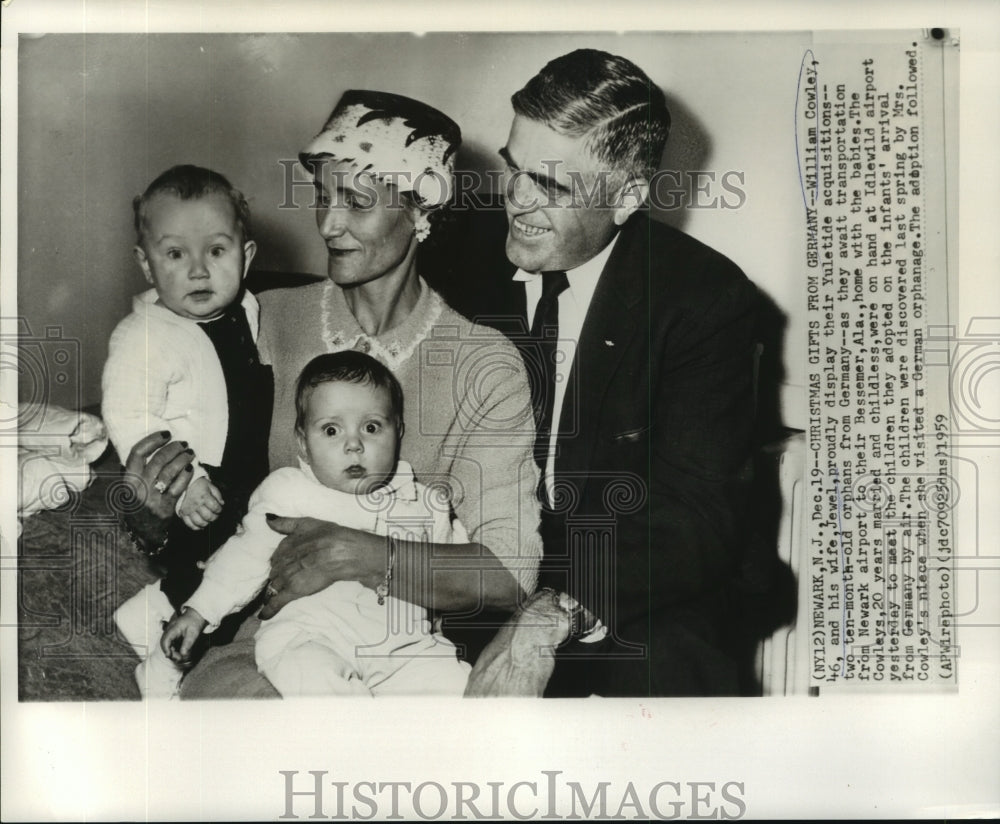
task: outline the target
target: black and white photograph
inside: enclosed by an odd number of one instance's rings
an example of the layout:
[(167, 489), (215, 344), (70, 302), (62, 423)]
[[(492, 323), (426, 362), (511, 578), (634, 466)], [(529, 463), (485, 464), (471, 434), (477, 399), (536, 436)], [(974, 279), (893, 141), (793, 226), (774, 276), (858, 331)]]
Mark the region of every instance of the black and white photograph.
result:
[(997, 815), (999, 576), (995, 508), (1000, 440), (1000, 316), (996, 192), (1000, 15), (985, 4), (872, 6), (856, 22), (830, 8), (801, 17), (777, 2), (769, 19), (626, 2), (620, 10), (420, 3), (369, 10), (337, 2), (141, 4), (11, 2), (3, 12), (2, 440), (3, 814), (5, 820), (477, 819), (967, 817)]

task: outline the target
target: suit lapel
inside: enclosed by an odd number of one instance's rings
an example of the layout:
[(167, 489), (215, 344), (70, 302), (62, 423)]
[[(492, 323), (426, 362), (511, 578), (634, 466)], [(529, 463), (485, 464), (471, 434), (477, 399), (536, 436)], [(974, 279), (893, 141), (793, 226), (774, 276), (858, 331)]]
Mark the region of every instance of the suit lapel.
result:
[(568, 406), (564, 403), (560, 430), (565, 431), (567, 423), (578, 433), (574, 436), (561, 438), (555, 466), (557, 473), (586, 470), (599, 437), (600, 410), (609, 386), (634, 338), (647, 331), (646, 314), (648, 303), (648, 230), (646, 217), (638, 215), (623, 227), (616, 245), (601, 274), (583, 325), (567, 387), (566, 400), (575, 399), (575, 416), (567, 421)]
[[(646, 314), (648, 305), (649, 241), (648, 217), (640, 214), (630, 219), (622, 229), (615, 247), (602, 272), (586, 315), (568, 382), (559, 428), (568, 434), (560, 439), (555, 468), (557, 473), (587, 470), (599, 435), (600, 410), (610, 383), (635, 336), (647, 334)], [(479, 313), (476, 319), (502, 331), (523, 349), (528, 331), (526, 291), (522, 282), (512, 280), (516, 267), (506, 261), (495, 281), (496, 290), (490, 295), (490, 314)], [(573, 412), (568, 407), (575, 401)]]

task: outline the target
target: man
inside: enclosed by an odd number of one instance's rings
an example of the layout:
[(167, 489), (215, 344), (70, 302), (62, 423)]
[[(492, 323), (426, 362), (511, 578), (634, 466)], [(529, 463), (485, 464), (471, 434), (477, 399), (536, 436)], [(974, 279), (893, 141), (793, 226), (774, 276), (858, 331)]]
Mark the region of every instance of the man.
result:
[[(741, 471), (748, 459), (753, 407), (752, 365), (754, 288), (735, 264), (683, 233), (650, 220), (642, 209), (666, 141), (670, 118), (663, 94), (639, 68), (624, 58), (585, 48), (553, 60), (512, 97), (515, 117), (502, 155), (508, 172), (506, 260), (494, 265), (481, 254), (496, 238), (470, 233), (468, 264), (457, 267), (468, 280), (447, 279), (438, 286), (459, 311), (512, 334), (533, 373), (542, 500), (545, 567), (542, 581), (558, 593), (563, 608), (573, 607), (576, 637), (561, 646), (545, 695), (699, 695), (736, 693), (735, 667), (727, 655), (728, 589), (735, 572), (743, 523)], [(556, 345), (541, 327), (557, 323)]]

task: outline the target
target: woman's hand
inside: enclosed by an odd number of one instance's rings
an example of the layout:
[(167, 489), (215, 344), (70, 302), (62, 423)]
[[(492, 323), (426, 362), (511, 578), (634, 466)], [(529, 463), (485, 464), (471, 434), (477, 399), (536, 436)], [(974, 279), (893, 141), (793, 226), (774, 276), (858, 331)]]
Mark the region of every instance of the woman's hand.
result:
[(167, 541), (169, 522), (174, 513), (177, 502), (191, 481), (193, 453), (184, 442), (169, 442), (170, 432), (163, 431), (150, 434), (136, 443), (127, 457), (122, 480), (131, 490), (132, 499), (140, 505), (129, 511), (120, 512), (120, 516), (132, 539), (144, 551), (156, 554)]
[(177, 501), (192, 479), (191, 464), (194, 457), (193, 451), (187, 448), (187, 443), (168, 441), (170, 434), (167, 430), (150, 434), (137, 442), (128, 455), (125, 465), (124, 479), (132, 488), (138, 499), (145, 501), (145, 509), (154, 516), (162, 520), (170, 518), (174, 513)]
[(271, 528), (285, 536), (272, 556), (270, 584), (267, 591), (269, 596), (260, 613), (260, 617), (265, 620), (271, 618), (286, 604), (301, 597), (315, 593), (338, 581), (357, 581), (374, 590), (384, 578), (386, 559), (385, 552), (386, 538), (311, 518), (285, 518), (268, 516), (268, 523)]

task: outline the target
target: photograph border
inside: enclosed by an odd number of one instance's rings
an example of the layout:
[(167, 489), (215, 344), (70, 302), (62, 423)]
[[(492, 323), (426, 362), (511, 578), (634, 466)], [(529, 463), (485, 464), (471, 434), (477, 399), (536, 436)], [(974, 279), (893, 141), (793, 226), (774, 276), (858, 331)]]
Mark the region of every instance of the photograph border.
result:
[[(728, 788), (722, 817), (988, 817), (1000, 814), (1000, 792), (994, 779), (1000, 769), (1000, 636), (996, 622), (962, 632), (961, 686), (955, 695), (846, 695), (768, 699), (596, 699), (568, 701), (421, 699), (417, 704), (382, 699), (376, 704), (352, 704), (346, 714), (321, 698), (280, 702), (96, 703), (25, 704), (17, 701), (16, 524), (7, 484), (0, 528), (2, 555), (0, 706), (2, 713), (2, 816), (5, 820), (225, 819), (281, 818), (287, 811), (289, 772), (306, 793), (295, 817), (309, 817), (308, 776), (320, 772), (328, 790), (324, 816), (333, 817), (337, 781), (354, 791), (366, 782), (477, 786), (484, 801), (496, 783), (508, 794), (518, 783), (577, 782), (589, 796), (604, 782), (625, 817), (632, 817), (628, 786), (643, 797), (666, 781), (688, 794), (682, 817)], [(557, 3), (515, 3), (500, 7), (483, 3), (383, 4), (375, 17), (347, 3), (322, 3), (322, 16), (344, 31), (617, 31), (622, 19), (642, 20), (648, 30), (833, 30), (855, 20), (861, 30), (920, 28), (937, 23), (962, 31), (960, 232), (962, 275), (952, 292), (956, 327), (963, 331), (974, 318), (1000, 318), (1000, 234), (996, 230), (1000, 170), (994, 137), (1000, 133), (1000, 13), (992, 4), (968, 1), (954, 4), (915, 3), (904, 11), (889, 2), (848, 3), (803, 13), (795, 3), (766, 3), (750, 9), (731, 2), (701, 13), (679, 3), (619, 3), (613, 11), (591, 2), (573, 6), (572, 14)], [(2, 148), (3, 242), (0, 246), (0, 300), (6, 325), (17, 302), (17, 129), (17, 36), (30, 31), (303, 31), (317, 16), (318, 2), (247, 3), (248, 13), (237, 15), (215, 3), (146, 3), (127, 10), (113, 2), (54, 2), (39, 6), (16, 0), (2, 4)], [(983, 500), (999, 490), (996, 439), (963, 453), (977, 464)], [(5, 361), (0, 381), (5, 405), (16, 395), (16, 379)], [(16, 478), (15, 449), (0, 449), (0, 474)], [(984, 536), (1000, 544), (995, 524)], [(996, 586), (987, 583), (987, 597), (997, 598)]]

